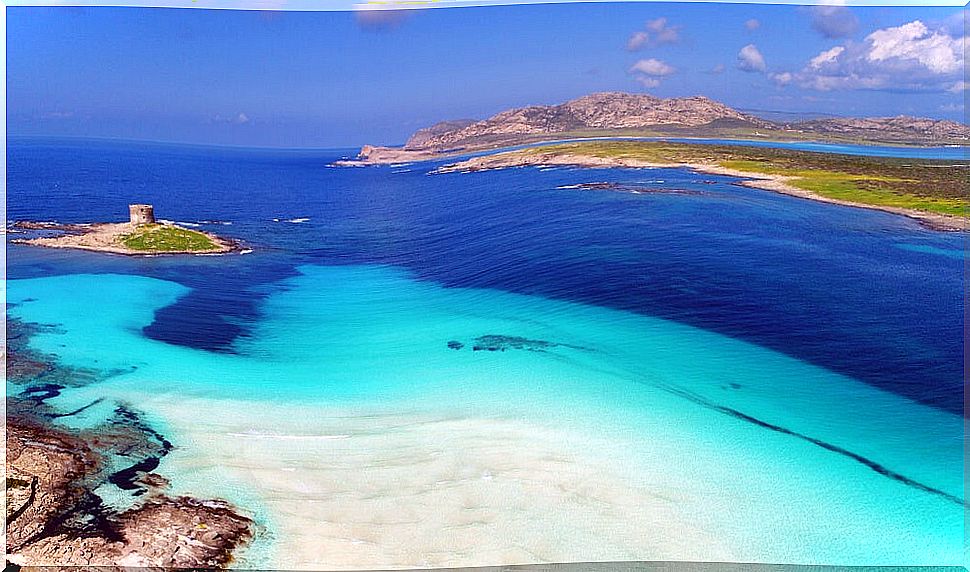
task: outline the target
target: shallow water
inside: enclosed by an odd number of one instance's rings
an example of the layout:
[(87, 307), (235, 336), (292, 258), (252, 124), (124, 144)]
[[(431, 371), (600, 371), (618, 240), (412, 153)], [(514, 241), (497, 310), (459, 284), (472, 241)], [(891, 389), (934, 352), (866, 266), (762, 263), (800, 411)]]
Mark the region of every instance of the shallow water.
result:
[[(177, 445), (160, 467), (178, 492), (224, 497), (255, 513), (263, 530), (242, 563), (283, 568), (441, 566), (580, 560), (651, 559), (859, 564), (964, 564), (963, 525), (960, 259), (963, 236), (927, 231), (906, 218), (820, 204), (731, 185), (732, 180), (677, 170), (519, 170), (427, 176), (434, 164), (411, 168), (328, 169), (328, 156), (312, 153), (32, 141), (10, 146), (10, 217), (78, 221), (114, 218), (128, 200), (152, 201), (163, 218), (202, 223), (205, 228), (250, 242), (253, 254), (225, 257), (139, 259), (9, 246), (8, 314), (29, 321), (58, 326), (34, 336), (32, 345), (67, 364), (120, 372), (105, 381), (66, 391), (51, 403), (68, 411), (103, 396), (108, 401), (68, 420), (75, 425), (94, 425), (116, 400), (131, 403)], [(626, 193), (557, 188), (597, 180), (693, 193)], [(507, 351), (473, 350), (497, 341), (499, 335)], [(49, 210), (51, 198), (61, 201), (56, 218)]]

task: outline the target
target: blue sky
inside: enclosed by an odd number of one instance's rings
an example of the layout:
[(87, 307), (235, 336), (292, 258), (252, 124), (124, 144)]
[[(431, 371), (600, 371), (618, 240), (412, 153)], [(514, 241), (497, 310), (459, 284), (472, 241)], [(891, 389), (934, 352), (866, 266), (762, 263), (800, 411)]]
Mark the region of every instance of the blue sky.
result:
[(327, 147), (401, 143), (413, 130), (445, 118), (482, 118), (512, 106), (556, 103), (591, 92), (619, 90), (669, 96), (706, 95), (736, 107), (775, 118), (817, 114), (852, 115), (918, 115), (964, 121), (964, 11), (954, 8), (902, 7), (808, 7), (738, 4), (606, 4), (602, 3), (441, 9), (389, 13), (240, 11), (185, 9), (28, 7), (7, 8), (7, 79), (8, 133), (143, 139), (216, 144)]

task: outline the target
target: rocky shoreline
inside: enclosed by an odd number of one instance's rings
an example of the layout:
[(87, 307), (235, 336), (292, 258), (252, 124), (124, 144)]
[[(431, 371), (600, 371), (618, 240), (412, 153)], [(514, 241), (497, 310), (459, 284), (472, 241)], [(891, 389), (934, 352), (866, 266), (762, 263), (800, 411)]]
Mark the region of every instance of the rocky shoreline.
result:
[(531, 166), (535, 167), (566, 166), (586, 168), (687, 168), (703, 173), (743, 178), (738, 184), (746, 187), (766, 190), (817, 201), (846, 206), (876, 210), (909, 217), (934, 230), (947, 231), (968, 231), (968, 220), (962, 217), (888, 206), (864, 204), (827, 197), (790, 185), (792, 177), (748, 172), (726, 168), (716, 164), (698, 163), (668, 163), (652, 162), (630, 157), (599, 157), (590, 155), (556, 152), (537, 152), (533, 149), (529, 152), (515, 151), (475, 157), (438, 168), (433, 173), (468, 172)]
[[(82, 565), (195, 568), (225, 567), (232, 562), (233, 552), (250, 541), (255, 533), (255, 522), (224, 501), (166, 494), (167, 480), (152, 470), (173, 445), (144, 422), (134, 410), (120, 403), (109, 418), (94, 427), (80, 431), (61, 426), (56, 419), (78, 414), (99, 401), (68, 413), (56, 411), (44, 402), (72, 384), (83, 384), (97, 379), (97, 373), (70, 369), (26, 348), (26, 340), (36, 327), (8, 319), (7, 373), (10, 381), (24, 388), (18, 396), (7, 396), (6, 441), (6, 559), (19, 566), (78, 566)], [(130, 493), (130, 504), (122, 508), (107, 505), (96, 491), (107, 485)]]
[[(134, 256), (183, 255), (187, 254), (200, 255), (227, 254), (240, 251), (242, 246), (236, 241), (201, 231), (192, 231), (205, 236), (215, 247), (202, 250), (175, 249), (162, 252), (140, 250), (127, 247), (122, 242), (123, 237), (136, 231), (138, 227), (129, 223), (66, 224), (51, 222), (17, 221), (7, 229), (11, 232), (45, 231), (59, 233), (53, 236), (12, 239), (11, 243), (53, 248), (65, 248)], [(183, 229), (177, 225), (165, 222), (162, 227), (174, 229)]]

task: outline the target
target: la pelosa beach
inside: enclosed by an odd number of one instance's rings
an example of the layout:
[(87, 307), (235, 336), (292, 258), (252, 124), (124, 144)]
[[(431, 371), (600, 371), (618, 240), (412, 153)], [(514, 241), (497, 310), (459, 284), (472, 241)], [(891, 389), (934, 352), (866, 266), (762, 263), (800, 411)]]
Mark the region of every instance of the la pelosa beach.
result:
[(70, 223), (119, 220), (134, 195), (180, 226), (246, 244), (247, 250), (219, 256), (137, 257), (8, 243), (7, 336), (20, 368), (7, 378), (8, 414), (23, 413), (51, 447), (78, 439), (77, 470), (87, 475), (68, 517), (21, 541), (33, 564), (55, 564), (78, 537), (100, 538), (122, 562), (156, 562), (111, 533), (144, 539), (148, 522), (190, 532), (195, 561), (255, 569), (373, 569), (590, 561), (646, 560), (861, 565), (964, 565), (962, 267), (965, 232), (943, 232), (893, 213), (810, 200), (741, 185), (740, 178), (680, 168), (537, 166), (470, 172), (440, 170), (450, 159), (351, 168), (331, 166), (357, 150), (279, 150), (15, 137), (8, 146), (8, 219)]

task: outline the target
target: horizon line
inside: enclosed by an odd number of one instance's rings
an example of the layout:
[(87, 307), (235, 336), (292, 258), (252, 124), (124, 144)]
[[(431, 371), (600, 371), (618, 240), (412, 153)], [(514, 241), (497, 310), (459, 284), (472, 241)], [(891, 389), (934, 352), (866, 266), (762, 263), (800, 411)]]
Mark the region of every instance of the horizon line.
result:
[[(809, 5), (832, 5), (834, 0), (363, 0), (132, 0), (6, 0), (5, 7), (130, 7), (153, 8), (271, 11), (350, 12), (359, 11), (392, 11), (524, 5), (589, 3), (670, 3), (776, 5), (804, 6)], [(923, 0), (841, 0), (838, 5), (853, 7), (964, 7), (968, 4), (967, 0), (937, 0), (930, 2)]]
[[(91, 135), (51, 134), (8, 133), (4, 136), (7, 142), (13, 139), (42, 139), (92, 141), (115, 142), (183, 146), (229, 148), (242, 150), (246, 149), (259, 150), (270, 150), (283, 151), (287, 150), (300, 151), (311, 151), (318, 150), (323, 151), (346, 150), (359, 149), (360, 145), (330, 146), (295, 146), (291, 145), (279, 146), (256, 144), (213, 143), (181, 140), (173, 140), (107, 136)], [(403, 146), (403, 142), (399, 144), (387, 146)]]

